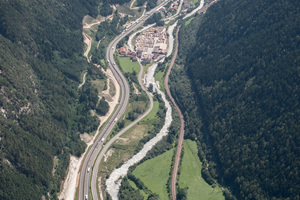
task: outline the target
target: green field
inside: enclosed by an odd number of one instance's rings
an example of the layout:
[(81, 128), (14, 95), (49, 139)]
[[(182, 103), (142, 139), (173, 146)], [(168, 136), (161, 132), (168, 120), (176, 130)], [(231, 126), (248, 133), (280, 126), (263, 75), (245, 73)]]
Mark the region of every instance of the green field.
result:
[(118, 57), (118, 60), (121, 67), (124, 72), (127, 73), (127, 72), (132, 73), (134, 71), (138, 74), (140, 70), (140, 67), (138, 62), (132, 62), (129, 57)]
[(162, 91), (166, 91), (164, 89), (164, 84), (163, 80), (164, 82), (163, 75), (164, 77), (164, 72), (162, 71), (158, 71), (155, 75), (155, 80), (158, 81), (159, 81), (160, 90)]
[(194, 18), (195, 17), (191, 17), (190, 19), (185, 22), (185, 25), (186, 27), (189, 23), (190, 25), (190, 23)]
[(198, 151), (196, 142), (189, 140), (184, 140), (184, 154), (181, 167), (181, 172), (179, 178), (179, 185), (181, 188), (188, 187), (187, 195), (187, 199), (192, 200), (221, 200), (225, 199), (222, 193), (221, 188), (217, 186), (214, 188), (206, 183), (202, 177), (201, 174), (202, 163), (200, 161), (197, 155)]
[(158, 111), (159, 107), (159, 103), (158, 101), (154, 101), (153, 103), (153, 107), (149, 114), (141, 121), (144, 122), (145, 122), (149, 120), (155, 119), (155, 117)]
[(155, 76), (155, 80), (158, 81), (162, 82), (163, 81), (162, 78), (164, 74), (164, 72), (160, 71), (156, 73)]
[(154, 193), (158, 194), (160, 200), (169, 200), (167, 191), (166, 184), (169, 178), (169, 175), (172, 158), (174, 150), (175, 149), (172, 149), (156, 157), (146, 161), (140, 165), (138, 165), (136, 169), (133, 171), (133, 175), (134, 175), (138, 178)]
[(194, 4), (198, 2), (200, 0), (188, 0), (189, 2), (193, 2)]
[(148, 196), (144, 191), (145, 190), (141, 190), (138, 188), (137, 187), (135, 183), (129, 179), (128, 180), (130, 184), (135, 190), (139, 190), (139, 191), (144, 197), (145, 200), (146, 198), (147, 200)]

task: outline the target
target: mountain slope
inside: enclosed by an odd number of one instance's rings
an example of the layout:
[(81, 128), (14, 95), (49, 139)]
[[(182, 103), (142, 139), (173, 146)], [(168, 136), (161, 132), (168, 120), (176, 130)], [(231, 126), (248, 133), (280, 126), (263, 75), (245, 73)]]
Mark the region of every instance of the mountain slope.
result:
[[(80, 122), (74, 114), (76, 114), (75, 108), (78, 103), (77, 89), (81, 74), (88, 66), (85, 60), (81, 55), (83, 50), (82, 29), (82, 19), (84, 15), (95, 13), (98, 4), (97, 0), (54, 1), (38, 0), (27, 1), (23, 0), (0, 1), (0, 141), (1, 150), (0, 157), (0, 199), (39, 199), (48, 192), (54, 198), (59, 190), (59, 186), (69, 162), (69, 154), (80, 155), (86, 146), (80, 139), (78, 134)], [(54, 169), (52, 165), (58, 161), (58, 164)]]
[[(299, 198), (300, 180), (298, 174), (300, 164), (299, 155), (299, 118), (300, 114), (299, 101), (299, 59), (299, 46), (300, 42), (299, 33), (299, 2), (292, 1), (266, 0), (240, 1), (227, 0), (221, 1), (210, 8), (204, 17), (193, 19), (201, 22), (196, 37), (195, 45), (188, 46), (183, 44), (186, 40), (186, 35), (181, 35), (181, 55), (188, 75), (191, 81), (191, 87), (195, 95), (190, 94), (189, 98), (194, 98), (197, 102), (199, 120), (188, 127), (187, 136), (206, 143), (201, 148), (206, 154), (211, 167), (216, 164), (217, 174), (212, 168), (210, 175), (232, 189), (234, 195), (239, 199), (295, 199)], [(187, 93), (175, 88), (174, 90), (184, 110), (195, 110), (183, 101), (194, 101), (180, 96)], [(186, 113), (186, 119), (191, 115)], [(209, 146), (206, 151), (204, 146)]]

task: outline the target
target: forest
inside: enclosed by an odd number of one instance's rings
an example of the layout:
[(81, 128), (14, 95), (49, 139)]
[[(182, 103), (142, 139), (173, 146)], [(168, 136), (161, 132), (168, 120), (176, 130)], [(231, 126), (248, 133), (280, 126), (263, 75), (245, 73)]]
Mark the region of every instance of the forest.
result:
[(210, 184), (217, 182), (226, 188), (225, 193), (227, 199), (299, 199), (300, 181), (298, 172), (300, 164), (299, 155), (299, 118), (300, 114), (299, 101), (299, 52), (300, 41), (299, 34), (300, 4), (294, 1), (264, 0), (243, 1), (239, 0), (221, 1), (214, 5), (203, 15), (198, 16), (188, 25), (183, 27), (180, 33), (179, 57), (172, 78), (171, 89), (185, 115), (186, 127), (186, 137), (197, 141), (199, 150), (199, 157), (208, 167), (201, 172)]
[[(82, 20), (85, 15), (97, 16), (98, 12), (98, 6), (101, 0), (83, 0), (61, 1), (11, 0), (9, 1), (0, 1), (0, 144), (1, 148), (0, 155), (0, 199), (27, 199), (56, 198), (69, 163), (70, 154), (79, 156), (84, 151), (86, 144), (79, 139), (79, 133), (95, 130), (98, 124), (98, 119), (87, 114), (87, 110), (97, 108), (96, 104), (98, 100), (97, 91), (93, 88), (84, 87), (79, 91), (77, 89), (84, 71), (88, 71), (88, 77), (93, 78), (104, 79), (104, 75), (99, 70), (95, 70), (93, 65), (89, 65), (83, 55)], [(107, 110), (107, 103), (102, 101), (103, 108), (98, 107), (97, 112), (104, 114)]]

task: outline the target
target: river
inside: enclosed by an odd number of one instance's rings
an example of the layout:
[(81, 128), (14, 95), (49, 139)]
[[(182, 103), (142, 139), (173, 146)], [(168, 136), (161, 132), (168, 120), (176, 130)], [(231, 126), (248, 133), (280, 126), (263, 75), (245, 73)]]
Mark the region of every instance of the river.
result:
[(174, 41), (173, 31), (174, 29), (177, 25), (178, 20), (177, 22), (176, 20), (176, 22), (169, 26), (168, 30), (167, 30), (169, 37), (169, 45), (166, 57), (170, 56), (172, 54)]
[[(172, 120), (172, 109), (170, 104), (166, 98), (165, 94), (159, 89), (159, 83), (155, 81), (155, 70), (157, 66), (157, 63), (155, 63), (148, 68), (144, 81), (147, 88), (151, 83), (153, 86), (153, 90), (160, 94), (164, 102), (167, 109), (165, 120), (165, 124), (157, 135), (144, 145), (141, 151), (136, 154), (130, 159), (124, 163), (121, 167), (116, 169), (111, 173), (109, 178), (106, 181), (107, 191), (113, 200), (118, 200), (118, 194), (121, 184), (123, 178), (128, 172), (129, 167), (130, 167), (137, 163), (145, 157), (148, 152), (152, 149), (154, 145), (158, 142), (165, 136), (168, 134), (168, 130), (171, 124)], [(177, 21), (170, 26), (167, 31), (169, 35), (169, 45), (166, 57), (170, 56), (172, 54), (173, 48), (174, 39), (173, 34), (173, 29), (177, 26)], [(185, 19), (193, 15), (204, 6), (204, 0), (201, 0), (200, 5), (190, 13), (186, 15), (183, 19)], [(150, 27), (145, 27), (145, 28), (133, 34), (129, 37), (129, 42), (128, 42), (130, 50), (133, 50), (132, 41), (133, 37), (139, 32), (141, 32)], [(183, 1), (181, 1), (180, 4), (181, 5)]]
[(129, 168), (130, 167), (137, 163), (144, 158), (148, 151), (150, 151), (156, 143), (160, 141), (162, 138), (168, 134), (168, 130), (171, 124), (172, 120), (172, 109), (170, 104), (166, 98), (165, 94), (159, 89), (159, 87), (155, 81), (154, 75), (156, 67), (157, 67), (157, 63), (156, 63), (151, 66), (148, 69), (147, 73), (145, 77), (145, 81), (147, 88), (151, 83), (153, 86), (153, 91), (155, 91), (159, 94), (160, 94), (164, 102), (167, 109), (165, 120), (165, 124), (157, 135), (145, 144), (141, 151), (139, 152), (135, 155), (129, 160), (124, 163), (120, 168), (114, 170), (110, 175), (109, 179), (106, 180), (107, 192), (109, 193), (113, 200), (118, 200), (118, 194), (122, 179), (127, 173)]

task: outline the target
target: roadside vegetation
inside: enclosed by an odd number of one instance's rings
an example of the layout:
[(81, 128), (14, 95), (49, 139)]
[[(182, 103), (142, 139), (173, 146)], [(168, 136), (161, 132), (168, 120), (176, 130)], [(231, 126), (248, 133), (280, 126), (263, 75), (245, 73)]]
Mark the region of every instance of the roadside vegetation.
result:
[[(107, 154), (108, 155), (107, 159), (103, 160), (99, 170), (99, 174), (101, 177), (101, 184), (104, 186), (101, 188), (105, 188), (105, 179), (116, 167), (121, 166), (124, 162), (130, 158), (142, 148), (145, 143), (153, 137), (161, 128), (163, 124), (165, 115), (165, 111), (164, 104), (158, 95), (154, 95), (154, 107), (148, 116), (142, 121), (123, 134), (120, 138), (112, 145)], [(145, 112), (148, 107), (149, 101), (148, 97), (139, 84), (137, 77), (140, 69), (139, 63), (135, 62), (131, 62), (129, 58), (125, 57), (116, 57), (116, 65), (120, 66), (121, 70), (123, 71), (126, 78), (130, 87), (130, 97), (128, 106), (123, 118), (119, 120), (118, 124), (110, 135), (108, 139), (118, 132), (133, 121), (140, 115)], [(123, 195), (128, 194), (128, 195), (133, 193), (124, 191)], [(124, 184), (129, 184), (126, 178)], [(140, 91), (137, 94), (136, 90)], [(151, 195), (149, 192), (146, 194)]]
[[(107, 155), (107, 159), (102, 160), (102, 164), (100, 165), (99, 174), (101, 176), (101, 180), (102, 188), (105, 188), (105, 177), (107, 178), (112, 171), (117, 167), (121, 166), (124, 162), (130, 158), (141, 149), (146, 142), (153, 137), (158, 130), (162, 127), (164, 119), (164, 111), (163, 108), (160, 112), (156, 112), (150, 119), (153, 123), (147, 123), (149, 120), (141, 122), (133, 127), (122, 135), (111, 147), (106, 154)], [(159, 105), (162, 104), (161, 100), (155, 102), (160, 102)], [(119, 130), (114, 130), (114, 132), (118, 132), (120, 129), (116, 128)], [(125, 120), (121, 120), (123, 121), (118, 123), (124, 123)], [(130, 119), (127, 123), (131, 123)]]

